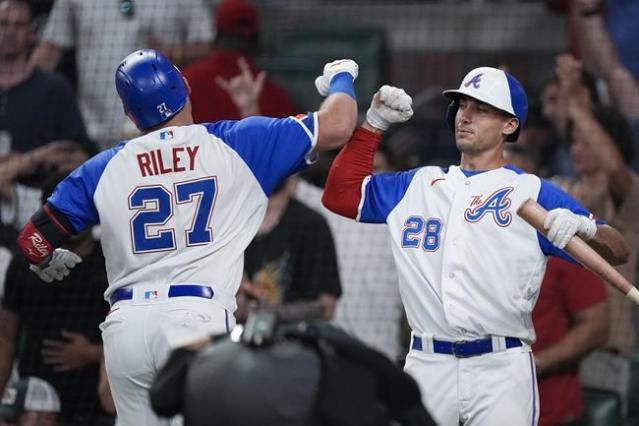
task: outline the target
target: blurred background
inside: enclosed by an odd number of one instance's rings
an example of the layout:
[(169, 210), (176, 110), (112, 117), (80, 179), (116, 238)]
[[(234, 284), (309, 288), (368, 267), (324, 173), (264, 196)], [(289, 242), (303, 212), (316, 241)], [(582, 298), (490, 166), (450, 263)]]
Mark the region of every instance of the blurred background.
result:
[[(518, 77), (528, 92), (530, 116), (518, 143), (507, 147), (508, 161), (525, 170), (555, 181), (600, 217), (622, 230), (633, 250), (633, 260), (619, 271), (635, 283), (639, 237), (639, 155), (634, 155), (639, 142), (639, 0), (441, 0), (397, 1), (351, 0), (0, 0), (0, 370), (0, 391), (19, 377), (37, 376), (52, 384), (61, 399), (56, 421), (61, 425), (112, 425), (114, 412), (101, 366), (101, 342), (97, 327), (110, 308), (101, 295), (107, 285), (99, 242), (99, 228), (71, 242), (70, 248), (82, 253), (86, 261), (64, 282), (55, 286), (36, 281), (16, 254), (16, 235), (58, 181), (92, 155), (138, 135), (134, 125), (125, 116), (115, 90), (114, 72), (121, 59), (138, 48), (157, 48), (171, 58), (189, 80), (196, 123), (239, 118), (254, 114), (282, 117), (316, 110), (322, 100), (312, 83), (328, 60), (354, 58), (361, 68), (356, 87), (362, 120), (374, 93), (383, 83), (401, 87), (413, 97), (415, 116), (408, 122), (387, 131), (375, 164), (377, 172), (404, 170), (425, 165), (448, 165), (458, 162), (458, 152), (444, 119), (447, 103), (440, 91), (458, 87), (465, 73), (478, 66), (499, 67)], [(334, 153), (328, 153), (300, 176), (292, 179), (277, 192), (276, 223), (264, 226), (247, 252), (245, 278), (238, 296), (238, 321), (257, 305), (279, 305), (330, 321), (402, 364), (410, 340), (385, 227), (355, 224), (325, 211), (320, 202), (322, 187)], [(540, 296), (544, 310), (536, 312), (538, 369), (542, 396), (542, 424), (639, 425), (639, 352), (636, 341), (639, 311), (596, 280), (562, 265), (550, 265)], [(263, 71), (266, 75), (257, 106), (249, 111), (229, 94), (227, 83), (246, 72), (255, 79)], [(569, 348), (566, 357), (555, 361), (543, 350), (558, 344), (578, 326), (588, 337), (582, 346)], [(289, 220), (291, 210), (304, 219)], [(589, 316), (596, 309), (606, 315)]]

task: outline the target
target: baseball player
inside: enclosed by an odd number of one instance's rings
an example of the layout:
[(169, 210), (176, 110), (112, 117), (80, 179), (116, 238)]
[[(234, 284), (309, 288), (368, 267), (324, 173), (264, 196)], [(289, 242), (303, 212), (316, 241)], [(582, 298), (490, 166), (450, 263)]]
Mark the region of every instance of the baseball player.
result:
[[(404, 367), (419, 383), (425, 405), (439, 425), (535, 425), (538, 417), (538, 398), (533, 359), (530, 347), (535, 338), (531, 315), (544, 273), (547, 256), (568, 257), (562, 250), (572, 236), (579, 235), (612, 263), (624, 263), (628, 249), (621, 235), (611, 227), (594, 221), (589, 213), (567, 194), (536, 176), (528, 174), (504, 162), (503, 155), (504, 144), (516, 141), (527, 114), (527, 98), (522, 86), (512, 75), (498, 69), (483, 67), (472, 70), (463, 80), (458, 90), (444, 91), (451, 102), (446, 116), (461, 154), (461, 165), (446, 167), (423, 167), (400, 173), (371, 175), (373, 156), (383, 131), (392, 123), (407, 120), (412, 113), (410, 97), (399, 89), (383, 87), (375, 97), (362, 127), (358, 129), (333, 163), (323, 197), (326, 208), (361, 222), (386, 223), (391, 235), (392, 248), (399, 273), (400, 291), (412, 331), (411, 348)], [(527, 198), (533, 198), (550, 211), (544, 225), (549, 231), (547, 240), (516, 214), (516, 208)]]
[(149, 49), (134, 52), (125, 58), (116, 69), (115, 83), (126, 113), (142, 132), (142, 136), (124, 142), (88, 160), (60, 183), (53, 194), (22, 230), (18, 242), (33, 271), (46, 281), (59, 280), (81, 259), (71, 252), (56, 248), (71, 236), (99, 223), (109, 283), (105, 298), (111, 305), (111, 312), (101, 326), (107, 372), (118, 415), (118, 425), (163, 425), (169, 422), (157, 417), (150, 408), (147, 393), (157, 369), (163, 364), (172, 345), (181, 345), (195, 334), (217, 334), (227, 332), (234, 325), (235, 295), (242, 278), (244, 250), (255, 234), (264, 216), (268, 197), (283, 180), (312, 161), (317, 151), (341, 145), (353, 134), (357, 116), (353, 82), (358, 74), (358, 64), (348, 59), (327, 64), (320, 79), (329, 87), (327, 97), (318, 112), (282, 119), (260, 117), (193, 125), (188, 84), (174, 65), (159, 52)]

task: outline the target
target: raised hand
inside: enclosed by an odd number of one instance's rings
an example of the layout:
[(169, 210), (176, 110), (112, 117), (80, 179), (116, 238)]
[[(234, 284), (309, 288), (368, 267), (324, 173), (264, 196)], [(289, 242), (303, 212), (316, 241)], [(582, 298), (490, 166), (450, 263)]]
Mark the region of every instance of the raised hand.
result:
[(242, 117), (246, 117), (260, 114), (259, 105), (259, 98), (261, 94), (266, 75), (264, 71), (260, 72), (254, 77), (248, 64), (245, 58), (241, 57), (238, 60), (238, 66), (240, 70), (240, 74), (228, 80), (221, 77), (216, 77), (216, 82), (221, 88), (227, 92), (236, 106)]
[(413, 115), (412, 104), (412, 99), (403, 89), (391, 86), (383, 85), (374, 96), (370, 107), (367, 112), (366, 121), (372, 126), (380, 130), (386, 130), (390, 124), (404, 122), (410, 119)]
[(337, 75), (346, 72), (350, 74), (354, 80), (358, 77), (359, 69), (358, 65), (355, 61), (348, 59), (341, 59), (325, 64), (322, 75), (318, 76), (315, 81), (315, 85), (318, 92), (321, 96), (328, 96), (331, 80)]

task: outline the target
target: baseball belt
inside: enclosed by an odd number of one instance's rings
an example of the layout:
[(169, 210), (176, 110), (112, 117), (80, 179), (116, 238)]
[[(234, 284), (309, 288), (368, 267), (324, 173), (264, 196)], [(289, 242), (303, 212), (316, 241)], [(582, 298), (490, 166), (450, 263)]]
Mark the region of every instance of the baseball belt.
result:
[[(475, 340), (445, 341), (436, 339), (432, 339), (433, 345), (433, 353), (453, 355), (458, 358), (462, 358), (471, 357), (494, 352), (499, 352), (499, 349), (493, 347), (493, 340), (491, 337)], [(511, 337), (504, 337), (505, 349), (524, 346), (520, 339)], [(424, 345), (421, 337), (413, 335), (411, 348), (414, 350), (424, 351)]]

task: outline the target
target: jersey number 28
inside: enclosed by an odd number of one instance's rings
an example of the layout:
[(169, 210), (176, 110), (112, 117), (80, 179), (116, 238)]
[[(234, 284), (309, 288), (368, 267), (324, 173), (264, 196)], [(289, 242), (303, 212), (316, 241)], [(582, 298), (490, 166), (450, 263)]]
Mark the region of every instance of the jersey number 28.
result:
[(402, 247), (407, 248), (417, 248), (421, 247), (426, 251), (436, 251), (440, 245), (440, 234), (442, 230), (442, 220), (432, 217), (425, 220), (422, 216), (411, 216), (405, 221), (402, 236)]
[[(153, 230), (149, 228), (165, 225), (174, 214), (174, 209), (183, 204), (197, 202), (191, 227), (186, 232), (186, 246), (204, 245), (212, 242), (212, 231), (209, 224), (217, 192), (217, 177), (209, 177), (200, 179), (175, 183), (173, 192), (162, 185), (155, 185), (136, 188), (129, 197), (129, 209), (137, 211), (130, 222), (133, 248), (135, 254), (171, 250), (176, 249), (175, 230), (171, 228)], [(173, 202), (174, 196), (176, 201), (174, 207)]]

